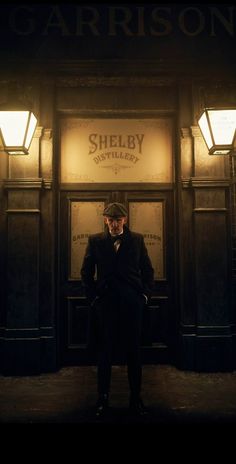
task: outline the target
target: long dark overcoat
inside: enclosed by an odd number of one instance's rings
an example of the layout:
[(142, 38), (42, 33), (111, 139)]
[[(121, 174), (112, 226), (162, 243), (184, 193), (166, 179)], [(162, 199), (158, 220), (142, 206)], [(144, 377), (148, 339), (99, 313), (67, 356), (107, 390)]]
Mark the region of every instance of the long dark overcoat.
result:
[(111, 296), (111, 303), (116, 301), (116, 297), (122, 293), (132, 294), (140, 298), (144, 293), (149, 298), (151, 294), (153, 286), (154, 271), (144, 241), (143, 235), (135, 232), (130, 231), (125, 225), (122, 241), (119, 249), (116, 253), (108, 228), (104, 233), (95, 234), (90, 236), (88, 242), (81, 270), (82, 281), (88, 301), (92, 306), (108, 294)]

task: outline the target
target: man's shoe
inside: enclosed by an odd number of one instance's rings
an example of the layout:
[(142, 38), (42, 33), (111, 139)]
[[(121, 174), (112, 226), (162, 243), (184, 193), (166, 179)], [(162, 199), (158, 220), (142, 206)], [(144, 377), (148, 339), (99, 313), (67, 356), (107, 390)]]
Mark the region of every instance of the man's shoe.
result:
[(99, 396), (96, 405), (96, 417), (101, 418), (99, 417), (104, 417), (108, 410), (109, 406), (109, 399), (108, 394), (104, 394)]
[(129, 408), (132, 414), (139, 417), (146, 416), (148, 413), (147, 409), (145, 407), (141, 398), (132, 398), (131, 396), (129, 404)]

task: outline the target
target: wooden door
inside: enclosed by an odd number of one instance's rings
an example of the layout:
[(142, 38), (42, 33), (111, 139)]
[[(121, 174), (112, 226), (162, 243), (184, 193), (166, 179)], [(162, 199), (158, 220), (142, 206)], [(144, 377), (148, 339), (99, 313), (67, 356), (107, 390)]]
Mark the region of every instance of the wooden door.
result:
[(162, 190), (133, 190), (123, 187), (119, 191), (119, 187), (113, 190), (91, 191), (70, 190), (65, 187), (60, 191), (60, 226), (58, 256), (59, 277), (58, 296), (60, 308), (59, 315), (60, 337), (59, 343), (60, 349), (61, 365), (71, 365), (94, 364), (94, 357), (87, 351), (88, 319), (88, 309), (81, 284), (80, 270), (89, 234), (105, 230), (102, 213), (106, 203), (113, 201), (125, 202), (129, 212), (128, 225), (130, 229), (143, 234), (155, 272), (155, 289), (150, 306), (144, 315), (142, 343), (143, 359), (145, 363), (167, 363), (173, 360), (175, 350), (176, 336), (177, 303), (175, 293), (175, 273), (174, 190), (171, 186)]

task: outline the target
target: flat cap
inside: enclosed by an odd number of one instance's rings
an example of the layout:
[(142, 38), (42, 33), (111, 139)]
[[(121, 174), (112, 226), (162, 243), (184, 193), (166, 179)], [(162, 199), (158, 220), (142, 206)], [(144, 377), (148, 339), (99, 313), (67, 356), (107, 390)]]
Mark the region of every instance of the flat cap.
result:
[(104, 216), (117, 217), (124, 217), (128, 215), (128, 212), (126, 208), (123, 204), (116, 202), (112, 203), (111, 203), (106, 206), (103, 213)]

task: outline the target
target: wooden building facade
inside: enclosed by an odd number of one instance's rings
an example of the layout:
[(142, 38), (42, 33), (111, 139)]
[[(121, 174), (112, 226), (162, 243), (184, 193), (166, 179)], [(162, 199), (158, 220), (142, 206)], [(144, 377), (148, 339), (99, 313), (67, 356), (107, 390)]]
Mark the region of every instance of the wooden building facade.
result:
[(171, 363), (180, 368), (198, 371), (230, 371), (236, 368), (236, 220), (235, 165), (234, 156), (210, 156), (197, 122), (203, 107), (236, 106), (236, 63), (235, 59), (236, 13), (234, 5), (126, 5), (33, 4), (25, 5), (1, 4), (0, 89), (0, 103), (6, 102), (13, 80), (21, 98), (32, 102), (38, 124), (28, 155), (8, 155), (2, 146), (0, 157), (0, 270), (1, 277), (0, 344), (0, 372), (7, 375), (49, 372), (67, 365), (91, 364), (95, 361), (87, 349), (88, 310), (81, 286), (80, 265), (89, 234), (103, 229), (102, 210), (107, 202), (120, 201), (125, 203), (129, 211), (129, 227), (143, 233), (154, 266), (156, 286), (150, 307), (145, 313), (142, 344), (144, 363)]

